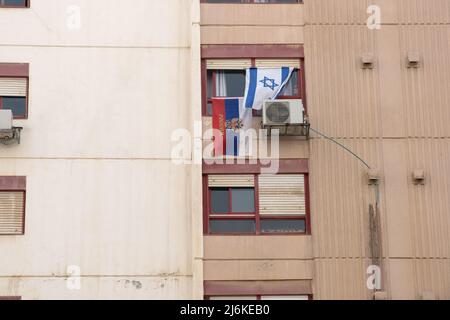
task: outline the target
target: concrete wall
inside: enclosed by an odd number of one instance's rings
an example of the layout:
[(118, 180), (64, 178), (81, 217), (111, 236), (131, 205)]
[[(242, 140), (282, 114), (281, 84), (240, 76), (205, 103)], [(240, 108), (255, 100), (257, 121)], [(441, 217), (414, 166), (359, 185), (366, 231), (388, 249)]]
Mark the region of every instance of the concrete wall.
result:
[(280, 4), (261, 5), (253, 4), (201, 4), (201, 21), (202, 29), (201, 40), (202, 44), (294, 44), (303, 43), (304, 17), (304, 11), (302, 6), (297, 4), (292, 5)]
[(223, 281), (300, 280), (311, 280), (313, 276), (312, 251), (311, 238), (307, 236), (302, 237), (282, 236), (234, 236), (230, 237), (210, 236), (206, 236), (204, 240), (205, 254), (205, 262), (204, 279), (207, 281)]
[[(348, 146), (380, 173), (381, 215), (383, 246), (383, 288), (392, 299), (420, 299), (425, 291), (434, 292), (437, 299), (449, 299), (450, 285), (449, 216), (449, 132), (448, 123), (450, 119), (448, 86), (450, 74), (450, 2), (446, 0), (305, 0), (303, 4), (279, 5), (202, 5), (202, 44), (304, 44), (308, 109), (312, 126)], [(352, 156), (328, 141), (314, 135), (308, 145), (298, 143), (295, 154), (310, 159), (310, 175), (313, 277), (314, 299), (371, 299), (373, 294), (366, 286), (366, 270), (370, 263), (369, 236), (369, 204), (374, 202), (374, 189), (367, 184), (366, 168)], [(380, 5), (382, 24), (381, 30), (369, 30), (366, 25), (368, 5)], [(409, 51), (419, 52), (421, 59), (420, 68), (406, 68), (406, 58)], [(426, 185), (413, 185), (412, 174), (413, 169), (424, 169), (426, 173)], [(373, 69), (361, 69), (361, 58), (364, 53), (373, 53), (375, 64)], [(214, 254), (209, 237), (205, 242), (205, 259), (221, 254), (222, 247)], [(294, 144), (287, 148), (283, 141), (281, 157), (287, 157)], [(231, 277), (236, 279), (241, 273), (239, 267)], [(274, 279), (288, 272), (280, 269)], [(248, 243), (247, 237), (241, 237), (242, 244)], [(257, 274), (258, 266), (253, 264), (253, 272)], [(278, 259), (274, 253), (272, 259), (276, 264)], [(255, 243), (255, 252), (261, 252)]]
[[(310, 158), (312, 237), (202, 237), (201, 167), (172, 165), (170, 134), (177, 128), (192, 129), (193, 121), (200, 121), (200, 44), (304, 44), (309, 117), (313, 127), (343, 142), (381, 173), (381, 214), (383, 245), (383, 285), (390, 299), (420, 299), (425, 291), (434, 292), (437, 299), (450, 299), (450, 228), (449, 209), (450, 119), (448, 86), (450, 74), (450, 2), (446, 0), (304, 0), (304, 4), (260, 5), (200, 4), (195, 0), (133, 1), (133, 5), (117, 0), (32, 0), (31, 9), (0, 9), (0, 62), (30, 62), (30, 119), (15, 122), (25, 127), (21, 146), (0, 147), (0, 175), (27, 175), (26, 236), (0, 238), (0, 296), (21, 296), (26, 299), (69, 298), (202, 298), (202, 279), (213, 281), (311, 280), (315, 299), (371, 299), (366, 283), (369, 260), (368, 205), (374, 201), (374, 189), (367, 184), (365, 168), (351, 156), (324, 139), (314, 136), (308, 143), (285, 138), (281, 144), (281, 158)], [(81, 291), (66, 290), (68, 265), (80, 265), (83, 278)], [(381, 5), (382, 29), (370, 31), (366, 26), (368, 5)], [(81, 6), (81, 30), (67, 30), (67, 6), (74, 4)], [(416, 50), (422, 59), (418, 69), (406, 68), (407, 52)], [(410, 175), (416, 167), (426, 171), (426, 185), (414, 185)], [(375, 69), (360, 69), (360, 57), (369, 51), (375, 58)], [(199, 148), (202, 138), (196, 135), (193, 140)], [(203, 118), (204, 127), (210, 127), (210, 118)]]
[[(392, 299), (420, 299), (424, 291), (433, 291), (437, 299), (448, 299), (450, 290), (448, 212), (449, 205), (448, 126), (450, 97), (446, 92), (450, 74), (449, 52), (450, 16), (450, 3), (444, 0), (424, 1), (345, 1), (335, 5), (330, 1), (305, 0), (306, 15), (305, 48), (309, 110), (312, 125), (349, 146), (381, 172), (382, 233), (385, 259), (384, 266), (384, 287)], [(311, 175), (312, 221), (317, 277), (316, 282), (317, 298), (363, 298), (368, 296), (364, 281), (368, 255), (367, 240), (367, 216), (370, 191), (364, 178), (364, 169), (355, 160), (321, 139), (311, 139)], [(366, 10), (369, 4), (380, 4), (383, 25), (380, 30), (372, 31), (366, 27)], [(361, 70), (359, 63), (361, 55), (369, 51), (375, 56), (375, 69)], [(421, 61), (419, 69), (405, 67), (408, 51), (420, 53)], [(414, 169), (424, 169), (427, 177), (424, 186), (413, 185), (412, 174)], [(352, 283), (356, 273), (359, 279)]]
[[(193, 211), (198, 205), (191, 195), (191, 186), (200, 172), (192, 166), (176, 166), (171, 161), (171, 132), (178, 128), (190, 128), (194, 115), (200, 115), (200, 105), (192, 94), (194, 75), (199, 73), (198, 1), (184, 0), (148, 1), (136, 0), (131, 4), (116, 0), (83, 1), (33, 0), (30, 9), (0, 9), (0, 62), (26, 62), (30, 64), (29, 118), (15, 123), (24, 127), (21, 146), (0, 147), (0, 175), (27, 175), (26, 235), (16, 237), (0, 236), (0, 296), (21, 296), (26, 299), (71, 298), (132, 298), (145, 299), (201, 297), (202, 291), (196, 283), (199, 272), (193, 261), (199, 250), (192, 243), (201, 244), (199, 228), (193, 224)], [(65, 279), (68, 265), (80, 265), (82, 275), (81, 290), (67, 291)], [(66, 11), (71, 4), (81, 8), (81, 30), (69, 30), (65, 22), (70, 15)]]

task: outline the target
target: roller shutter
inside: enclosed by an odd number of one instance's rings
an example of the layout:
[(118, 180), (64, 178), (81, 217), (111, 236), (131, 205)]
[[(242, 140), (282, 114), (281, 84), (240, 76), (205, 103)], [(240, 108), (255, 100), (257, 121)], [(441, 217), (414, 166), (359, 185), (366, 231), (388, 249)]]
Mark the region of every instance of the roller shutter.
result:
[(305, 186), (305, 182), (304, 175), (291, 174), (280, 174), (278, 175), (261, 175), (259, 178), (259, 203), (260, 215), (265, 216), (269, 215), (278, 216), (306, 215)]
[(0, 76), (0, 96), (6, 96), (25, 97), (27, 93), (27, 79), (25, 78), (1, 78)]
[(255, 63), (256, 67), (274, 68), (279, 67), (293, 67), (299, 69), (300, 69), (300, 60), (298, 59), (257, 59)]
[(24, 198), (25, 194), (23, 191), (0, 191), (0, 235), (19, 235), (23, 233), (24, 202)]
[(207, 69), (226, 70), (240, 70), (250, 68), (252, 64), (250, 59), (214, 59), (210, 60), (207, 60)]
[(254, 187), (254, 176), (252, 175), (210, 175), (208, 178), (208, 186), (211, 187)]

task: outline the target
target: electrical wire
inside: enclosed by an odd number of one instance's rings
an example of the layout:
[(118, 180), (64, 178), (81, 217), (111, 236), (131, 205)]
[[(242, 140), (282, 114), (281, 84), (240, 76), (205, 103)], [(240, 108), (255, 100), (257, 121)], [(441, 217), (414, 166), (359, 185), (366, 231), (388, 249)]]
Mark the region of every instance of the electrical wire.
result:
[[(371, 168), (367, 162), (350, 149), (341, 143), (334, 139), (315, 129), (310, 127), (309, 130), (310, 130), (322, 137), (336, 144), (348, 152), (355, 157), (362, 163), (370, 170)], [(380, 201), (380, 195), (379, 186), (377, 182), (375, 185), (375, 196), (376, 206), (378, 206)]]
[(366, 161), (365, 161), (359, 156), (350, 149), (336, 140), (330, 137), (315, 129), (311, 128), (310, 129), (310, 130), (328, 140), (338, 145), (344, 149), (355, 157), (361, 162), (369, 169), (371, 169), (371, 168), (367, 163)]

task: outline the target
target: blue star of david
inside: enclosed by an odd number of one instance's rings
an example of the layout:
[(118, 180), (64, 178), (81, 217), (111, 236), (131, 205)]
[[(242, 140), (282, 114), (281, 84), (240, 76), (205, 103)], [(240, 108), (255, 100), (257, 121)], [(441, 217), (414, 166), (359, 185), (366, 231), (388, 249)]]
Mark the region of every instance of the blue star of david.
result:
[(267, 87), (274, 91), (275, 89), (275, 88), (279, 86), (275, 81), (274, 79), (271, 79), (265, 76), (263, 80), (260, 80), (260, 82), (264, 84), (264, 87)]

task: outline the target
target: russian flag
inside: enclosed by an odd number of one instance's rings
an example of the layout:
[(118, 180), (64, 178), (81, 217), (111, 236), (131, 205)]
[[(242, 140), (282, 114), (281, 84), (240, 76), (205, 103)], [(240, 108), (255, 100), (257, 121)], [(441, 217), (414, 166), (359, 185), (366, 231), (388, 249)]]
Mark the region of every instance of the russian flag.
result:
[(251, 127), (252, 114), (251, 109), (247, 109), (244, 107), (243, 98), (216, 98), (212, 100), (213, 106), (212, 104), (213, 115), (212, 119), (213, 129), (220, 131), (220, 136), (215, 138), (214, 142), (215, 156), (221, 156), (226, 155), (235, 156), (239, 156), (240, 137), (240, 133), (242, 130), (246, 130)]

